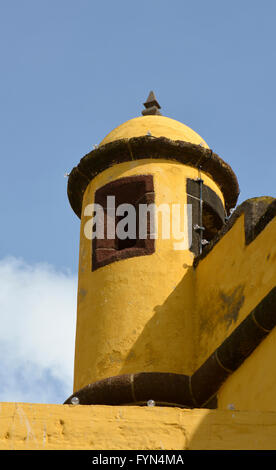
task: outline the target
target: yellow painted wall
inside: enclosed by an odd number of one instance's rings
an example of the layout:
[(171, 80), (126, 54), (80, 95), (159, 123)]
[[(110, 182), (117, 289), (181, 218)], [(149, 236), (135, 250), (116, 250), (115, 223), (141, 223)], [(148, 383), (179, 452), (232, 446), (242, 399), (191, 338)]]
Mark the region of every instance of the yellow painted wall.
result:
[(165, 137), (174, 140), (180, 140), (200, 145), (206, 148), (209, 148), (206, 142), (202, 138), (202, 137), (193, 130), (184, 124), (168, 117), (156, 115), (150, 115), (146, 116), (142, 116), (134, 118), (123, 123), (110, 132), (102, 141), (99, 145), (103, 145), (116, 140), (125, 139), (147, 135), (150, 130), (151, 135), (155, 137)]
[[(84, 227), (89, 218), (84, 216), (85, 207), (93, 202), (96, 189), (111, 181), (122, 177), (140, 174), (153, 174), (156, 204), (186, 203), (186, 178), (198, 178), (198, 170), (173, 161), (146, 159), (116, 165), (104, 171), (91, 181), (84, 194), (80, 238), (79, 275), (74, 390), (78, 390), (87, 384), (103, 378), (120, 374), (147, 371), (172, 372), (190, 374), (194, 369), (193, 356), (194, 339), (193, 328), (194, 302), (193, 279), (194, 274), (192, 267), (194, 255), (189, 251), (177, 251), (173, 249), (173, 240), (162, 240), (160, 235), (156, 241), (156, 251), (151, 255), (132, 258), (110, 264), (93, 272), (91, 270), (92, 242), (84, 236)], [(206, 175), (202, 174), (203, 182), (216, 192), (223, 201), (222, 193), (214, 182)]]
[(274, 365), (274, 361), (276, 349), (276, 327), (267, 337), (245, 361), (227, 380), (221, 388), (218, 394), (218, 409), (227, 409), (233, 405), (235, 409), (242, 410), (247, 410), (276, 411), (276, 369)]
[(80, 450), (88, 449), (101, 450), (202, 450), (260, 450), (269, 449), (276, 450), (276, 412), (253, 412), (223, 411), (199, 409), (189, 410), (176, 408), (144, 407), (125, 407), (99, 406), (47, 405), (20, 403), (0, 403), (0, 450)]
[(244, 214), (242, 214), (228, 233), (226, 233), (205, 258), (201, 260), (195, 270), (195, 290), (197, 294), (197, 326), (196, 369), (200, 366), (225, 339), (237, 327), (276, 284), (276, 247), (275, 243), (276, 235), (276, 221), (275, 217), (249, 245), (245, 245)]

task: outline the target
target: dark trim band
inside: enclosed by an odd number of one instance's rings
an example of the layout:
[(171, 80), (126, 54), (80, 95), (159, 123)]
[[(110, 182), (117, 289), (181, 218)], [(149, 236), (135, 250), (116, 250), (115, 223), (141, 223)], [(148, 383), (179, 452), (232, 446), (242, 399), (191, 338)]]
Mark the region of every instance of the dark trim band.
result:
[(166, 405), (181, 406), (187, 408), (214, 407), (216, 395), (220, 387), (230, 374), (239, 368), (245, 359), (249, 356), (276, 325), (276, 316), (275, 312), (276, 302), (276, 288), (275, 286), (234, 331), (195, 372), (192, 376), (181, 374), (157, 372), (146, 372), (122, 375), (108, 378), (88, 385), (70, 396), (63, 404), (71, 404), (71, 397), (78, 397), (80, 404), (114, 405), (145, 404), (151, 399), (155, 401), (157, 405)]
[(89, 183), (93, 178), (106, 169), (116, 164), (133, 160), (138, 160), (147, 158), (158, 159), (166, 159), (176, 161), (197, 168), (210, 175), (219, 186), (224, 196), (227, 214), (231, 208), (235, 207), (239, 193), (239, 185), (235, 174), (229, 165), (225, 163), (222, 159), (211, 150), (198, 145), (178, 140), (174, 141), (164, 137), (142, 136), (129, 139), (124, 139), (108, 143), (92, 151), (82, 158), (77, 166), (73, 168), (69, 176), (67, 191), (70, 204), (72, 208), (79, 218), (81, 217), (82, 203), (83, 195)]

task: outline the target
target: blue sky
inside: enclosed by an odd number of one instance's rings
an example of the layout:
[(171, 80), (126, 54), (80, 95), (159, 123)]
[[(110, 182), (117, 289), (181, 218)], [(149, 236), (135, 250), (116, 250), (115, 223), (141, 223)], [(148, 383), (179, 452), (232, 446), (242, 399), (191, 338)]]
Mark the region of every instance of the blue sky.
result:
[[(276, 3), (271, 0), (258, 1), (184, 0), (97, 1), (89, 0), (0, 0), (0, 43), (1, 65), (0, 108), (0, 150), (2, 170), (0, 176), (1, 241), (0, 246), (0, 276), (5, 286), (0, 295), (2, 322), (5, 327), (0, 339), (0, 348), (5, 359), (0, 368), (0, 378), (4, 388), (0, 392), (0, 401), (62, 402), (71, 393), (76, 294), (76, 281), (78, 262), (79, 222), (69, 205), (66, 192), (67, 179), (63, 176), (109, 132), (124, 121), (140, 115), (149, 91), (154, 90), (161, 105), (163, 114), (186, 124), (199, 133), (214, 151), (230, 164), (237, 175), (241, 190), (238, 204), (251, 197), (266, 195), (275, 196), (275, 137), (276, 66), (275, 27)], [(39, 307), (32, 299), (34, 283), (40, 293)], [(55, 335), (52, 330), (58, 314), (62, 324)], [(49, 346), (54, 356), (49, 359)], [(26, 335), (24, 320), (29, 326)], [(54, 347), (55, 341), (64, 345)]]

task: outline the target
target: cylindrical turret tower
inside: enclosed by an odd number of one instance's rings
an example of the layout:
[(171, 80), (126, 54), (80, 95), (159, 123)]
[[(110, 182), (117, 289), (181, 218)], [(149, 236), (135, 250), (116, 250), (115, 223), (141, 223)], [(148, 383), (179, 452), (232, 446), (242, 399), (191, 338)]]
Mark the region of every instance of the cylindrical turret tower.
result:
[[(68, 194), (72, 208), (81, 220), (80, 235), (78, 298), (75, 354), (74, 393), (82, 403), (96, 403), (117, 404), (144, 403), (149, 398), (161, 403), (179, 403), (186, 406), (175, 394), (178, 381), (192, 374), (194, 366), (193, 355), (195, 344), (193, 334), (194, 304), (193, 260), (223, 225), (230, 209), (235, 206), (238, 194), (237, 180), (231, 168), (218, 157), (198, 134), (185, 125), (160, 114), (160, 106), (151, 91), (141, 116), (127, 121), (108, 134), (98, 147), (85, 156), (69, 175)], [(133, 223), (133, 214), (128, 212), (129, 205), (135, 209), (135, 229), (129, 226)], [(140, 212), (141, 205), (150, 211)]]

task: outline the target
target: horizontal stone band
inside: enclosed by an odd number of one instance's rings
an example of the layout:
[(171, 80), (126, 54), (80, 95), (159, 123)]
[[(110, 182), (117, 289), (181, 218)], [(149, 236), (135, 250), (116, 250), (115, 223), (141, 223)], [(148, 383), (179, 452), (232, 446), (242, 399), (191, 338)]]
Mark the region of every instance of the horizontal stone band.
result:
[[(139, 403), (146, 404), (148, 400), (154, 400), (156, 404), (161, 406), (165, 404), (190, 408), (206, 406), (206, 403), (214, 397), (222, 384), (232, 372), (234, 372), (276, 325), (276, 286), (267, 295), (232, 333), (197, 370), (192, 376), (163, 372), (145, 372), (115, 376), (90, 384), (76, 392), (66, 400), (64, 404), (70, 404), (72, 397), (78, 397), (80, 404), (117, 405), (123, 405)], [(257, 319), (258, 324), (254, 321), (253, 316)]]

